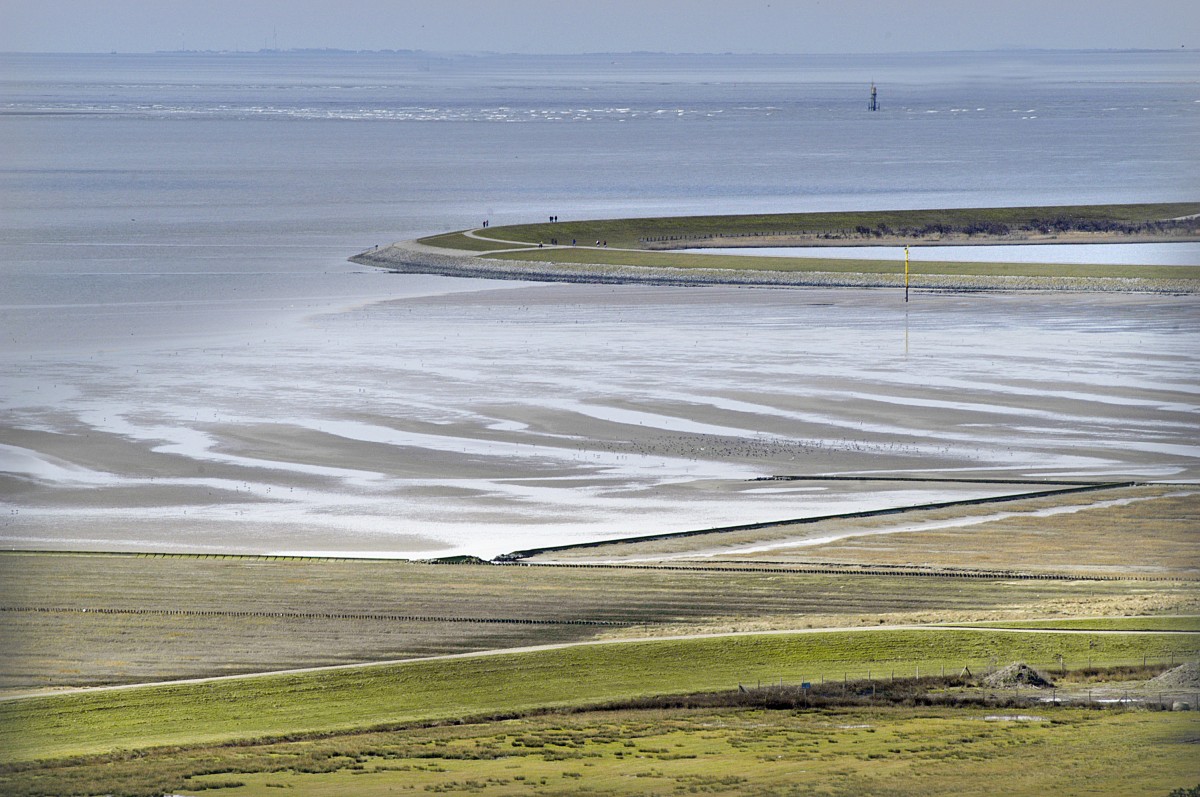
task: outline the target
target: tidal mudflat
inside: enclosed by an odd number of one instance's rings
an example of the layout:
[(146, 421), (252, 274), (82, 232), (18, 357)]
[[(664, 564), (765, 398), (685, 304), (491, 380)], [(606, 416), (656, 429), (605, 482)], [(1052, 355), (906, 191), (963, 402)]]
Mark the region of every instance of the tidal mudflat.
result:
[(628, 285), (502, 285), (480, 282), (477, 290), (376, 302), (268, 328), (258, 342), (206, 339), (57, 358), (52, 368), (4, 359), (6, 413), (0, 436), (5, 505), (0, 543), (9, 548), (314, 553), (423, 557), (470, 554), (488, 557), (519, 548), (853, 511), (1020, 491), (986, 484), (754, 481), (773, 475), (857, 475), (950, 478), (1193, 480), (1197, 477), (1198, 335), (1195, 297), (1139, 294), (919, 293), (906, 305), (897, 291), (652, 287)]

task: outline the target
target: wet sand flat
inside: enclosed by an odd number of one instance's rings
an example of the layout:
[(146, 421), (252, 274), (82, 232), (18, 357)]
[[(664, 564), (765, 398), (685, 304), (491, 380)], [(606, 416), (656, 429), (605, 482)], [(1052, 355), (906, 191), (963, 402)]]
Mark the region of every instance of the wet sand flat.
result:
[(309, 318), (299, 326), (271, 331), (256, 345), (218, 340), (138, 350), (0, 360), (7, 404), (0, 433), (1, 546), (21, 548), (327, 553), (420, 557), (468, 553), (488, 557), (520, 548), (827, 514), (991, 494), (996, 488), (955, 484), (812, 484), (752, 481), (774, 475), (854, 475), (962, 478), (1196, 480), (1199, 333), (1195, 297), (1139, 294), (919, 293), (905, 306), (900, 291), (613, 285), (526, 285), (384, 302)]

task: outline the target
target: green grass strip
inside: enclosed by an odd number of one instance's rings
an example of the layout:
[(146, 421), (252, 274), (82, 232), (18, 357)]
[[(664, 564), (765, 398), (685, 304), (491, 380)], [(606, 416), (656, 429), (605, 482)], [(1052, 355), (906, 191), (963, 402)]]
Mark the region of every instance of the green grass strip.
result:
[(465, 235), (459, 231), (418, 239), (418, 243), (453, 250), (460, 250), (476, 252), (516, 248), (521, 248), (527, 244), (510, 244), (497, 241), (482, 240)]
[(606, 240), (610, 246), (632, 247), (647, 238), (696, 238), (708, 236), (742, 236), (849, 231), (861, 226), (874, 229), (884, 225), (893, 229), (918, 228), (931, 224), (958, 226), (974, 224), (1001, 224), (1018, 227), (1041, 221), (1064, 219), (1077, 223), (1090, 222), (1132, 224), (1177, 218), (1200, 213), (1200, 202), (1110, 205), (930, 209), (807, 213), (693, 216), (588, 220), (501, 226), (487, 229), (487, 235), (496, 238), (529, 242), (535, 245), (556, 238), (562, 243), (577, 239), (581, 245)]
[(926, 629), (739, 636), (579, 646), (553, 650), (209, 682), (51, 696), (0, 703), (0, 755), (6, 761), (26, 761), (170, 745), (189, 745), (305, 733), (372, 728), (396, 723), (493, 715), (545, 707), (572, 706), (635, 696), (737, 688), (737, 683), (816, 680), (824, 678), (911, 675), (917, 667), (928, 674), (944, 666), (948, 672), (1020, 660), (1048, 667), (1061, 653), (1068, 668), (1103, 664), (1200, 656), (1200, 637), (1180, 634), (1086, 634)]
[[(503, 260), (632, 266), (687, 269), (717, 269), (735, 271), (759, 271), (888, 274), (903, 278), (903, 260), (866, 260), (810, 257), (796, 258), (743, 255), (729, 255), (580, 248), (556, 249), (493, 254), (488, 256)], [(1095, 278), (1126, 278), (1192, 280), (1200, 280), (1200, 266), (1139, 266), (1133, 265), (945, 262), (910, 261), (910, 272), (913, 276), (932, 275)]]
[(1037, 629), (1041, 628), (1075, 630), (1132, 631), (1200, 632), (1200, 616), (1168, 616), (1166, 617), (1134, 617), (1071, 619), (1052, 619), (1011, 622), (987, 622), (969, 624), (976, 627), (1017, 629)]

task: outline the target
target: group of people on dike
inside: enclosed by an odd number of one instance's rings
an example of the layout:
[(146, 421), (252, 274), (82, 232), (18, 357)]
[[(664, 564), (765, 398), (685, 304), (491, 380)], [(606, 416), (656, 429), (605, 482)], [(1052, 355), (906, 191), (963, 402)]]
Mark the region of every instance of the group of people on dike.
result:
[[(595, 246), (600, 247), (607, 247), (607, 241), (596, 240)], [(558, 246), (558, 242), (557, 238), (551, 238), (550, 245)], [(577, 240), (573, 238), (571, 242), (571, 246), (577, 246)], [(543, 247), (543, 243), (539, 242), (537, 247)]]

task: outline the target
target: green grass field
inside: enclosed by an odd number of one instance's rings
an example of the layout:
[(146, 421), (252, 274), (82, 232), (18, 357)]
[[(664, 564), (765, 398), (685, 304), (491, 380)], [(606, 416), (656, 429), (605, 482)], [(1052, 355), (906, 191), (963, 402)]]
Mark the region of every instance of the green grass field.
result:
[(986, 710), (940, 708), (855, 708), (809, 711), (734, 709), (606, 711), (352, 735), (296, 742), (151, 751), (141, 755), (84, 759), (50, 768), (0, 771), (0, 791), (7, 795), (214, 793), (225, 795), (393, 795), (399, 793), (464, 793), (498, 795), (788, 794), (921, 796), (926, 795), (984, 795), (1109, 794), (1166, 796), (1171, 790), (1200, 783), (1200, 761), (1193, 752), (1200, 714), (1056, 709), (1032, 721), (988, 720)]
[[(420, 243), (433, 246), (456, 250), (477, 251), (485, 251), (512, 248), (521, 248), (522, 244), (506, 244), (501, 242), (481, 240), (464, 235), (461, 230), (420, 239)], [(482, 234), (491, 235), (490, 229)]]
[(901, 676), (970, 667), (974, 670), (1018, 660), (1045, 666), (1063, 656), (1067, 669), (1171, 657), (1180, 660), (1200, 655), (1200, 635), (1172, 633), (1148, 634), (1031, 633), (997, 630), (875, 630), (737, 636), (585, 645), (550, 650), (246, 678), (38, 697), (0, 703), (0, 754), (6, 762), (48, 759), (169, 745), (195, 745), (296, 734), (370, 729), (403, 723), (493, 716), (548, 707), (578, 706), (638, 696), (736, 688), (739, 683)]

